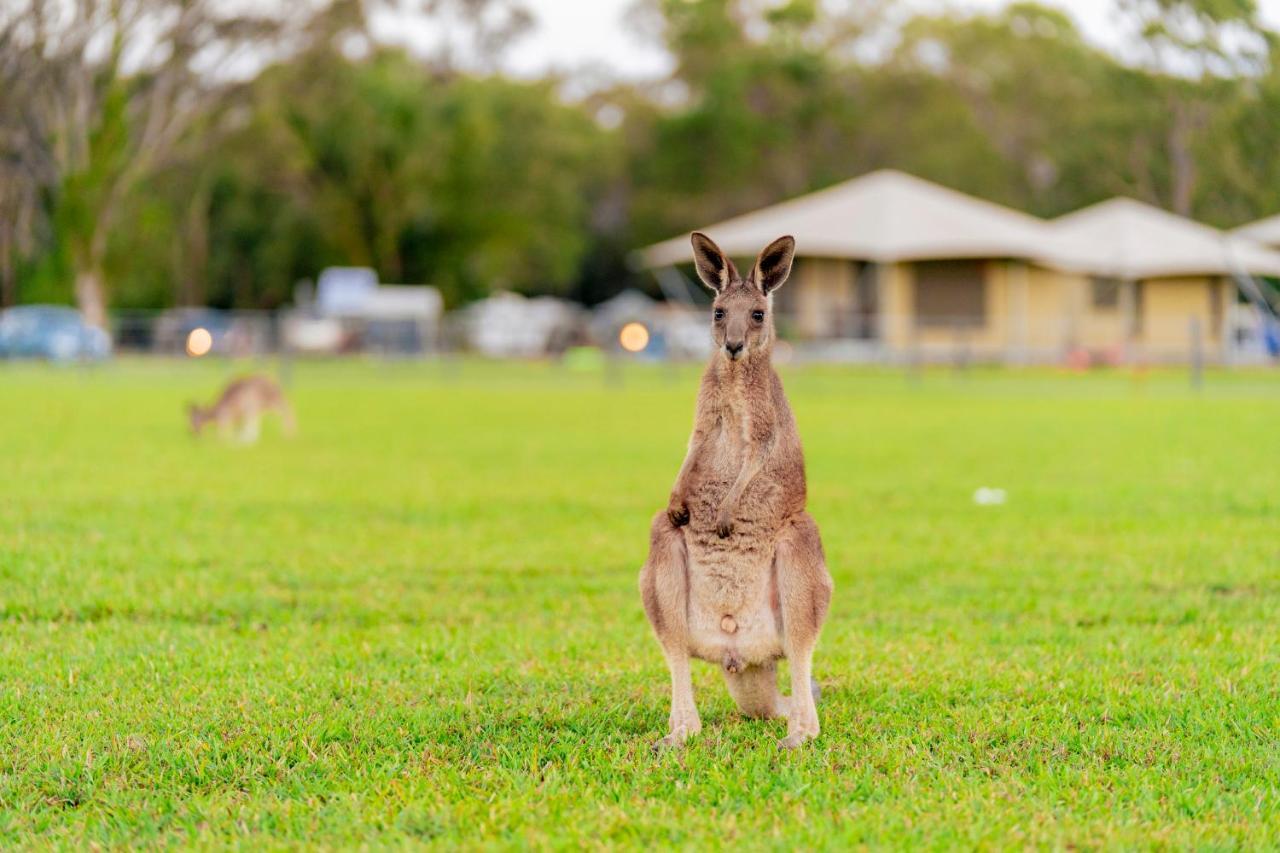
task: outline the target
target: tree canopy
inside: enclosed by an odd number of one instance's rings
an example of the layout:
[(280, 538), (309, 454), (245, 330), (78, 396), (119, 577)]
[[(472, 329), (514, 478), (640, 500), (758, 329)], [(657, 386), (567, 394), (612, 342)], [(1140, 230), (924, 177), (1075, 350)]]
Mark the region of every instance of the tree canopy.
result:
[[(531, 21), (517, 0), (432, 0), (424, 14), (447, 15), (469, 33), (467, 52), (446, 45), (426, 56), (377, 42), (370, 20), (376, 3), (334, 0), (301, 19), (219, 18), (212, 3), (171, 0), (28, 0), (0, 18), (0, 301), (78, 301), (92, 317), (112, 308), (160, 308), (174, 303), (267, 308), (289, 301), (294, 284), (333, 264), (369, 265), (386, 281), (435, 284), (454, 306), (501, 288), (600, 299), (636, 282), (624, 259), (638, 245), (888, 165), (1042, 215), (1057, 215), (1116, 194), (1129, 195), (1224, 227), (1280, 211), (1280, 80), (1276, 35), (1261, 24), (1252, 0), (1115, 0), (1130, 45), (1120, 56), (1093, 45), (1056, 9), (1019, 1), (997, 12), (902, 16), (889, 4), (738, 0), (639, 0), (634, 16), (675, 58), (668, 80), (588, 86), (570, 77), (517, 81), (498, 72), (502, 52)], [(243, 51), (258, 61), (245, 75)]]

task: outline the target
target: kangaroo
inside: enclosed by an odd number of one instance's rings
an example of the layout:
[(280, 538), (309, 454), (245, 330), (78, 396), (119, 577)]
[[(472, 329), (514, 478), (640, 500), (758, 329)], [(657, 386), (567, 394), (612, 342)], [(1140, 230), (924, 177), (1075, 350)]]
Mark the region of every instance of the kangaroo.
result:
[(269, 410), (279, 414), (286, 434), (292, 435), (296, 429), (296, 422), (292, 409), (278, 384), (266, 376), (249, 376), (234, 380), (228, 384), (216, 402), (206, 408), (193, 403), (187, 404), (192, 432), (198, 436), (206, 423), (216, 423), (220, 435), (226, 436), (235, 428), (239, 438), (244, 443), (256, 442), (259, 434), (262, 415)]
[[(770, 295), (789, 277), (796, 243), (790, 235), (777, 239), (760, 253), (747, 279), (741, 279), (732, 261), (705, 234), (693, 233), (692, 244), (697, 276), (715, 293), (711, 331), (716, 348), (701, 380), (692, 434), (666, 508), (652, 519), (649, 553), (639, 578), (643, 606), (671, 671), (672, 695), (669, 732), (653, 748), (678, 747), (702, 729), (692, 690), (690, 661), (693, 657), (721, 665), (730, 694), (746, 717), (787, 719), (787, 734), (778, 745), (790, 750), (819, 735), (816, 684), (811, 675), (813, 653), (833, 590), (816, 524), (807, 512), (804, 460), (797, 428), (780, 380), (770, 361), (775, 333)], [(785, 657), (791, 663), (791, 696), (779, 694), (776, 661)]]

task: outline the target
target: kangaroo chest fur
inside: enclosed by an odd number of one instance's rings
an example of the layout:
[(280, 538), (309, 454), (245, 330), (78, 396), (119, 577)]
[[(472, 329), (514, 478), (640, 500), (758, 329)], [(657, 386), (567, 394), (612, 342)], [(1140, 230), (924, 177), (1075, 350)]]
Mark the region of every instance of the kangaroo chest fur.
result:
[[(795, 482), (796, 472), (784, 470), (799, 464), (799, 479), (803, 481), (803, 464), (798, 453), (792, 453), (785, 438), (774, 442), (759, 474), (753, 478), (733, 512), (733, 534), (722, 539), (715, 528), (718, 512), (747, 458), (754, 428), (751, 418), (779, 418), (773, 407), (754, 407), (742, 388), (726, 388), (715, 397), (716, 424), (697, 461), (687, 499), (690, 517), (686, 538), (689, 559), (688, 622), (692, 656), (730, 667), (762, 663), (783, 657), (778, 597), (773, 569), (774, 543), (787, 510), (785, 482)], [(782, 424), (772, 424), (774, 434), (786, 432)], [(790, 421), (789, 410), (782, 413)]]

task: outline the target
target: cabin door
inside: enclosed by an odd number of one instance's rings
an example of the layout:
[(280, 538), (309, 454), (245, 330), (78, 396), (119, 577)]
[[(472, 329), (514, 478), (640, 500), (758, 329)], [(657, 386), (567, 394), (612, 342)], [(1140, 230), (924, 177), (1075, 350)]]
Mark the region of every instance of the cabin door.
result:
[(870, 262), (855, 262), (850, 265), (853, 271), (854, 279), (852, 288), (851, 325), (848, 336), (861, 340), (872, 340), (878, 337), (879, 329), (879, 300), (878, 265)]

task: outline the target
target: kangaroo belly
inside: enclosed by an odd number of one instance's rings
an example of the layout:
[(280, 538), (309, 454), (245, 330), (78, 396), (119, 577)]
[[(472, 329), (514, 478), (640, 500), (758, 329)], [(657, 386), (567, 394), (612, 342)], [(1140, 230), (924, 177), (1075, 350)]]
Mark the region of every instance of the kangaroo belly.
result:
[(699, 564), (691, 555), (688, 622), (691, 655), (730, 668), (772, 661), (782, 656), (781, 633), (777, 610), (777, 596), (771, 569), (771, 554), (767, 562), (751, 554), (735, 564), (727, 564), (720, 560)]

